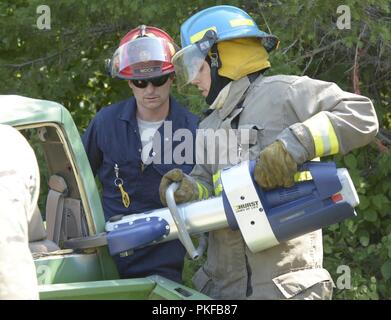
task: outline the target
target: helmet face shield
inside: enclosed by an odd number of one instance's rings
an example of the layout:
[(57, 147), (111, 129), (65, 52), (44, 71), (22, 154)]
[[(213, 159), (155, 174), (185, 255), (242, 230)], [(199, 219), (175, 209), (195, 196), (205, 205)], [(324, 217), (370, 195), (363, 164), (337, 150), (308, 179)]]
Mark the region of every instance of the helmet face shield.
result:
[(204, 62), (207, 55), (210, 50), (215, 43), (217, 39), (216, 33), (211, 30), (207, 31), (202, 39), (182, 49), (173, 56), (172, 62), (174, 66), (176, 74), (178, 88), (180, 89), (190, 83), (196, 78), (201, 67)]
[(201, 67), (205, 60), (207, 53), (200, 51), (197, 45), (193, 44), (184, 48), (175, 54), (172, 61), (173, 63), (176, 75), (176, 79), (178, 90), (182, 88), (193, 81), (196, 77)]
[(122, 79), (143, 79), (156, 77), (173, 72), (173, 67), (171, 61), (172, 57), (176, 51), (175, 44), (161, 38), (141, 37), (121, 45), (115, 52), (111, 61), (110, 70), (111, 77), (116, 77)]

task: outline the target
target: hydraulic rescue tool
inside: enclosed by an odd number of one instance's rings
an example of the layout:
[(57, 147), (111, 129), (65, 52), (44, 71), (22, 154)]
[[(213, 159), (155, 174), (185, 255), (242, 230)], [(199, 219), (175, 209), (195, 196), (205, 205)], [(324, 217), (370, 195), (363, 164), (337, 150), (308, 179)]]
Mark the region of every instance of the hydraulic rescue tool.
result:
[[(111, 255), (128, 254), (134, 249), (179, 238), (192, 259), (199, 258), (205, 248), (205, 239), (203, 233), (228, 227), (240, 231), (249, 249), (253, 252), (261, 251), (312, 231), (323, 228), (356, 215), (354, 208), (359, 204), (359, 198), (346, 168), (337, 168), (334, 162), (308, 162), (302, 165), (300, 169), (308, 178), (289, 188), (279, 188), (266, 191), (261, 189), (252, 177), (256, 161), (246, 161), (220, 172), (223, 189), (221, 196), (201, 201), (181, 204), (177, 206), (174, 199), (174, 193), (179, 184), (173, 183), (168, 189), (166, 195), (168, 207), (139, 214), (116, 216), (106, 223), (106, 233), (91, 237), (67, 240), (64, 245), (73, 248), (85, 248), (107, 244)], [(198, 248), (194, 247), (190, 235), (201, 235)]]

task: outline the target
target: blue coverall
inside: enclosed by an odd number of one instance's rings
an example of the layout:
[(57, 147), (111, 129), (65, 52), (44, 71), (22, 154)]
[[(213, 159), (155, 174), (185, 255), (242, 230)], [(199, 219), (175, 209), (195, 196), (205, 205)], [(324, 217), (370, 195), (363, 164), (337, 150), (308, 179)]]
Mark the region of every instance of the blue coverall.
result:
[[(89, 125), (82, 138), (94, 175), (98, 175), (103, 187), (102, 201), (106, 221), (112, 216), (121, 214), (126, 215), (144, 212), (163, 207), (159, 197), (159, 186), (161, 178), (165, 173), (174, 168), (180, 168), (187, 174), (192, 170), (195, 160), (194, 154), (191, 162), (178, 165), (173, 160), (171, 164), (164, 164), (164, 152), (172, 152), (181, 141), (173, 141), (171, 136), (167, 139), (164, 135), (163, 124), (158, 130), (161, 136), (161, 164), (152, 163), (148, 165), (144, 165), (141, 160), (141, 151), (142, 146), (136, 116), (136, 99), (133, 97), (104, 108), (98, 112)], [(143, 277), (155, 274), (160, 275), (177, 282), (181, 282), (185, 250), (179, 240), (175, 240), (135, 250), (133, 254), (126, 257), (114, 256), (121, 278), (130, 278)], [(199, 118), (180, 105), (171, 95), (169, 113), (165, 121), (171, 121), (173, 134), (178, 129), (185, 128), (191, 131), (194, 141), (192, 146), (194, 151), (195, 136)], [(123, 189), (129, 194), (131, 201), (130, 205), (127, 209), (123, 204), (120, 190), (114, 183), (116, 176), (115, 168), (116, 164), (118, 169), (118, 175), (123, 181)], [(172, 142), (172, 148), (167, 147)]]

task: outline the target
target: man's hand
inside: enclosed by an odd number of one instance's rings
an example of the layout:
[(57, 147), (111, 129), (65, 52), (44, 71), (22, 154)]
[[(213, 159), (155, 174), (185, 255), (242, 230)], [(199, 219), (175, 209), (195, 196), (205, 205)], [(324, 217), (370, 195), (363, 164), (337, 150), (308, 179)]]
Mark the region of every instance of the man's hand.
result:
[(294, 176), (297, 171), (297, 165), (291, 155), (286, 151), (285, 147), (281, 141), (276, 141), (260, 152), (254, 172), (254, 177), (256, 181), (261, 187), (265, 188), (288, 187), (294, 186)]
[(160, 199), (163, 205), (167, 207), (166, 196), (166, 191), (171, 183), (176, 182), (180, 184), (178, 188), (174, 193), (174, 197), (177, 204), (192, 201), (198, 199), (198, 188), (196, 183), (194, 179), (187, 175), (183, 173), (183, 171), (179, 169), (173, 169), (166, 173), (162, 178), (159, 189)]

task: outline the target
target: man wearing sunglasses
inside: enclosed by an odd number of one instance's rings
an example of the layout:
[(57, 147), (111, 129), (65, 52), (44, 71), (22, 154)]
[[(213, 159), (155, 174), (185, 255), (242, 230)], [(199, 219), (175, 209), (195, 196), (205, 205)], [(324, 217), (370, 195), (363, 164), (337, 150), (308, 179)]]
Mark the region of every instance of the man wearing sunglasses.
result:
[[(116, 216), (133, 214), (161, 208), (162, 204), (159, 197), (159, 183), (164, 174), (174, 168), (179, 168), (188, 174), (193, 168), (194, 156), (190, 155), (191, 161), (177, 162), (172, 152), (182, 141), (173, 141), (173, 134), (180, 129), (186, 129), (191, 133), (194, 142), (198, 118), (177, 103), (169, 93), (174, 76), (174, 69), (171, 60), (177, 48), (172, 38), (165, 32), (157, 28), (143, 25), (132, 30), (122, 39), (109, 64), (109, 70), (112, 77), (127, 80), (133, 93), (133, 97), (104, 108), (95, 116), (83, 136), (83, 141), (94, 175), (98, 175), (103, 187), (102, 201), (106, 221)], [(135, 278), (157, 274), (181, 283), (185, 250), (179, 241), (175, 240), (137, 250), (131, 254), (114, 257), (119, 272), (122, 278)]]

